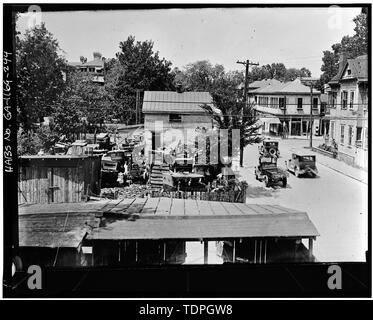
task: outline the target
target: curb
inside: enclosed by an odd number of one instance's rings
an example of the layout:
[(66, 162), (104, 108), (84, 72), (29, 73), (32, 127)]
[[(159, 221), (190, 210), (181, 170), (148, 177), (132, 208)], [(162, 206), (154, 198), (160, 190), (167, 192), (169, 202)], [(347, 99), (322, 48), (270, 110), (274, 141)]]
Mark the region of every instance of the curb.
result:
[(345, 172), (342, 171), (334, 168), (319, 161), (318, 163), (319, 163), (324, 166), (339, 173), (344, 175), (350, 178), (360, 182), (366, 185), (369, 184), (363, 180), (365, 179), (359, 179), (355, 177), (345, 173)]

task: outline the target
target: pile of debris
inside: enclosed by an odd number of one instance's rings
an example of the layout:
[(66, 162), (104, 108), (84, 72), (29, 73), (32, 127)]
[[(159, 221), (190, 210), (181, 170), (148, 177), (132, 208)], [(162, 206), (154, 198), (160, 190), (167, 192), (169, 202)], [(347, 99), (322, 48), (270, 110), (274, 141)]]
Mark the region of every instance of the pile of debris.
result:
[(100, 197), (104, 198), (113, 199), (135, 198), (142, 198), (147, 197), (150, 192), (150, 188), (148, 185), (132, 184), (132, 185), (124, 187), (106, 188), (101, 189), (101, 193)]

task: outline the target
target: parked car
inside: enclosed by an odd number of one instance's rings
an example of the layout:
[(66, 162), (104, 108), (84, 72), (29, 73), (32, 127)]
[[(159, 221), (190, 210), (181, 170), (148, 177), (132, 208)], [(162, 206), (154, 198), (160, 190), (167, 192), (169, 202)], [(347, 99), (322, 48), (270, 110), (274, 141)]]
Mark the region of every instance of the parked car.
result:
[(288, 171), (292, 172), (294, 173), (296, 177), (298, 177), (302, 175), (308, 175), (314, 177), (318, 174), (318, 171), (316, 165), (316, 156), (314, 155), (302, 154), (293, 153), (292, 158), (285, 162)]
[(264, 140), (262, 145), (260, 146), (259, 147), (259, 154), (263, 156), (267, 156), (278, 157), (280, 156), (279, 146), (279, 142), (277, 141), (268, 140)]
[(256, 179), (260, 181), (264, 181), (266, 187), (276, 184), (281, 183), (283, 187), (286, 187), (288, 174), (285, 170), (282, 169), (277, 166), (277, 158), (273, 157), (259, 157), (259, 165), (255, 169), (255, 175)]

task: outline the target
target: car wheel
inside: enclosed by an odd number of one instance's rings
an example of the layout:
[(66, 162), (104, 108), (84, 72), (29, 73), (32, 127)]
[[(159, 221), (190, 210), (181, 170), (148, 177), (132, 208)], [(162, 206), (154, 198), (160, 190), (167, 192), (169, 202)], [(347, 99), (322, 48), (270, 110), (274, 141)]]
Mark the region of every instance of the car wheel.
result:
[(287, 178), (283, 178), (282, 182), (284, 189), (286, 187), (287, 183)]
[(294, 173), (296, 177), (299, 177), (300, 176), (299, 171), (300, 170), (296, 167), (294, 170)]

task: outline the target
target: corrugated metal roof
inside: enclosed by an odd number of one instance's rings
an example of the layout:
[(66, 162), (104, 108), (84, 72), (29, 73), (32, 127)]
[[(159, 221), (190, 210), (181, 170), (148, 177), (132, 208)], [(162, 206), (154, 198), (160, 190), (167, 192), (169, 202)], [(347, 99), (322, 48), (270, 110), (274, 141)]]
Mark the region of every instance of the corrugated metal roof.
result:
[(205, 112), (201, 106), (201, 105), (206, 104), (212, 105), (212, 98), (209, 92), (184, 92), (180, 93), (171, 91), (145, 91), (144, 94), (143, 108), (142, 109), (143, 113), (160, 113), (197, 114), (204, 114)]
[(111, 224), (104, 228), (99, 228), (89, 235), (88, 239), (98, 240), (149, 239), (187, 239), (191, 240), (202, 239), (244, 238), (263, 237), (299, 237), (301, 238), (314, 237), (319, 235), (315, 227), (308, 217), (306, 213), (284, 213), (282, 214), (256, 214), (237, 217), (223, 216), (218, 218), (214, 217), (179, 219), (139, 219), (135, 221), (119, 220)]
[[(320, 235), (306, 213), (276, 205), (263, 205), (194, 200), (190, 199), (154, 198), (137, 198), (131, 199), (101, 201), (95, 202), (21, 206), (19, 218), (20, 226), (20, 246), (29, 246), (52, 247), (60, 246), (67, 247), (77, 247), (88, 231), (87, 239), (103, 240), (108, 239), (189, 239), (194, 240), (202, 238), (209, 239), (256, 237), (297, 237), (301, 238), (314, 237)], [(103, 227), (98, 227), (96, 218), (108, 213), (114, 214)], [(87, 226), (96, 226), (92, 231)]]
[(318, 232), (306, 213), (274, 205), (262, 205), (195, 200), (190, 199), (151, 198), (137, 201), (136, 206), (132, 205), (122, 213), (126, 216), (131, 216), (135, 219), (118, 219), (102, 227), (96, 229), (89, 235), (88, 239), (167, 239), (193, 239), (208, 238), (213, 239), (243, 237), (312, 237), (319, 236)]
[(55, 248), (59, 247), (72, 248), (77, 248), (80, 244), (85, 236), (90, 231), (90, 227), (98, 226), (98, 221), (93, 213), (41, 213), (41, 214), (19, 215), (19, 245), (22, 247), (42, 247)]

